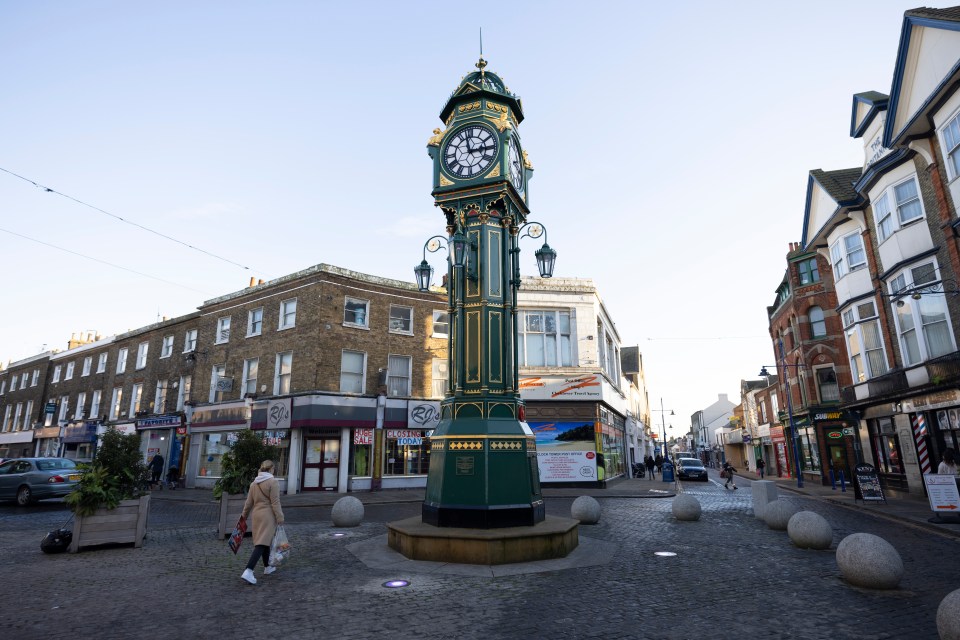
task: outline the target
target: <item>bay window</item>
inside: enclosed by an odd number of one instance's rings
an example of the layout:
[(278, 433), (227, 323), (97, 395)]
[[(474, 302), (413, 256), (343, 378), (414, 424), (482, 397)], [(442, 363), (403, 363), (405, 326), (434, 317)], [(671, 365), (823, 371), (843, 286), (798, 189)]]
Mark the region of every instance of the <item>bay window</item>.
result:
[(955, 351), (956, 347), (950, 325), (946, 301), (942, 295), (924, 291), (924, 286), (939, 284), (936, 264), (931, 262), (906, 269), (891, 280), (889, 286), (890, 294), (904, 294), (895, 300), (892, 308), (895, 314), (896, 323), (904, 364), (908, 366)]
[(837, 281), (848, 273), (866, 266), (866, 256), (860, 231), (857, 230), (842, 237), (831, 245), (830, 251), (835, 277)]
[(884, 349), (878, 316), (874, 302), (870, 301), (845, 310), (842, 315), (847, 349), (850, 359), (851, 371), (855, 384), (884, 374), (889, 370)]

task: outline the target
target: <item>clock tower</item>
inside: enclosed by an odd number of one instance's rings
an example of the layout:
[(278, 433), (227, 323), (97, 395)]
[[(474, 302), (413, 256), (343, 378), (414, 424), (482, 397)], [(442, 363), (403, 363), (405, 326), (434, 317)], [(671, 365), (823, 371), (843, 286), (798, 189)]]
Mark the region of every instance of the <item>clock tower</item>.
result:
[[(422, 522), (436, 526), (486, 528), (533, 525), (545, 519), (541, 492), (534, 435), (526, 423), (524, 406), (519, 394), (516, 295), (520, 283), (519, 234), (528, 225), (530, 237), (538, 237), (542, 226), (527, 222), (531, 170), (517, 130), (524, 117), (520, 99), (507, 88), (499, 76), (486, 70), (487, 63), (481, 56), (476, 71), (464, 77), (439, 114), (446, 129), (435, 129), (427, 148), (433, 163), (433, 198), (444, 215), (450, 245), (447, 278), (450, 320), (449, 379), (438, 426), (430, 438), (431, 461), (422, 513)], [(550, 275), (556, 253), (545, 244), (536, 257), (548, 259)], [(429, 264), (418, 267), (418, 279)]]

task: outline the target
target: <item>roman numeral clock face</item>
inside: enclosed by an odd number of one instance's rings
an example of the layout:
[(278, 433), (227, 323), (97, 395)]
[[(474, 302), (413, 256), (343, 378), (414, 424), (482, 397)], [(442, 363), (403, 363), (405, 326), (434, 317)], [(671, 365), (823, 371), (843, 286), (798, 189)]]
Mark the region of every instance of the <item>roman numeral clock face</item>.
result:
[(457, 132), (446, 143), (443, 154), (443, 160), (445, 167), (450, 174), (462, 179), (477, 177), (488, 169), (498, 155), (499, 140), (492, 130), (480, 125), (471, 125)]

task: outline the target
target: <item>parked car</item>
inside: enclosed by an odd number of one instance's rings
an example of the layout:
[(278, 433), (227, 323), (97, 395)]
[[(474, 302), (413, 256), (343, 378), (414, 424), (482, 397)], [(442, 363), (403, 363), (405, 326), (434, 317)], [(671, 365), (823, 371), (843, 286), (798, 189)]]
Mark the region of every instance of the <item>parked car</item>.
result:
[(692, 457), (685, 456), (683, 457), (678, 457), (675, 462), (674, 465), (678, 467), (683, 461), (687, 461), (700, 462), (700, 460), (696, 458)]
[(678, 462), (676, 471), (678, 479), (685, 480), (683, 479), (691, 480), (708, 481), (708, 472), (700, 460), (689, 458), (680, 458)]
[(19, 458), (5, 461), (0, 466), (0, 500), (15, 500), (18, 506), (26, 506), (38, 500), (63, 497), (70, 493), (80, 480), (82, 473), (73, 460), (62, 458)]

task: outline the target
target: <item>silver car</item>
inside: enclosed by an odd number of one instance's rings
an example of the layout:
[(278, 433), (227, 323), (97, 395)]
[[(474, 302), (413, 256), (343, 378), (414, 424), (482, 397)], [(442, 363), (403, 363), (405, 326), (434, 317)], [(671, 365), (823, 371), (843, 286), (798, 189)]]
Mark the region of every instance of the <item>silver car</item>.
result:
[(63, 458), (19, 458), (5, 461), (0, 466), (0, 500), (15, 500), (18, 506), (26, 506), (38, 500), (63, 497), (70, 493), (80, 480), (82, 473), (74, 461)]

